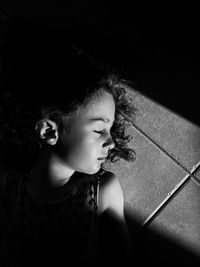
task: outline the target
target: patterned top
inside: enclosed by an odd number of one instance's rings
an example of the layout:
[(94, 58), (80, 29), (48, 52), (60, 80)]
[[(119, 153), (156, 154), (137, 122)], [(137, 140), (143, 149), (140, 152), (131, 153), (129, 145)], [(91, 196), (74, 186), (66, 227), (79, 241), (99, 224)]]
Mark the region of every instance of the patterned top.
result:
[(33, 199), (26, 189), (25, 182), (28, 174), (24, 175), (11, 171), (8, 174), (4, 193), (1, 197), (0, 206), (0, 267), (21, 266), (35, 266), (96, 266), (97, 230), (98, 215), (97, 214), (97, 203), (99, 183), (99, 175), (85, 176), (77, 181), (63, 200), (53, 204), (45, 203), (41, 203)]

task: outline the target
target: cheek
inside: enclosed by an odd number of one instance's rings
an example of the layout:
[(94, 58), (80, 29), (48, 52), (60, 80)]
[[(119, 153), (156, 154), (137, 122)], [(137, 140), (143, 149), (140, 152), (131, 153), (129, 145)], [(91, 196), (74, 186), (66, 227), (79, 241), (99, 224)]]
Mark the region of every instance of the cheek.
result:
[(65, 159), (67, 164), (72, 167), (75, 171), (77, 171), (89, 174), (93, 174), (97, 172), (101, 166), (101, 163), (97, 158), (101, 156), (100, 141), (96, 139), (87, 137), (86, 137), (82, 139), (74, 139), (73, 142), (69, 148), (69, 150)]
[(81, 159), (87, 158), (93, 155), (98, 150), (99, 145), (98, 141), (93, 138), (95, 137), (93, 137), (88, 134), (84, 134), (76, 136), (75, 135), (72, 139), (71, 137), (70, 140), (67, 144), (67, 148), (68, 152), (67, 154), (72, 156), (75, 157), (80, 160)]
[(80, 140), (77, 140), (76, 144), (75, 142), (74, 145), (73, 150), (79, 160), (84, 159), (82, 160), (92, 158), (98, 153), (98, 146), (99, 148), (98, 142), (94, 139), (87, 137)]
[(80, 164), (82, 165), (87, 164), (93, 164), (93, 163), (97, 158), (101, 156), (101, 144), (100, 139), (93, 135), (93, 133), (89, 132), (85, 131), (87, 132), (81, 132), (74, 134), (67, 135), (63, 135), (60, 141), (59, 148), (59, 152), (65, 162), (71, 166), (77, 165)]

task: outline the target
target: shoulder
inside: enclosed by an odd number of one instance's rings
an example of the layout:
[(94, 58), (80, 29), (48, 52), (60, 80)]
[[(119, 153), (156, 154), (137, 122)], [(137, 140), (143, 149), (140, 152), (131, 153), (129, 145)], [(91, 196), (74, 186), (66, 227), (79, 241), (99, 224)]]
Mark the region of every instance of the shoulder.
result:
[(123, 212), (124, 199), (123, 194), (122, 188), (118, 178), (116, 174), (107, 171), (102, 177), (100, 181), (99, 196), (99, 203), (98, 201), (99, 207), (99, 213), (101, 214), (104, 212), (109, 211), (114, 213), (119, 216), (122, 216)]

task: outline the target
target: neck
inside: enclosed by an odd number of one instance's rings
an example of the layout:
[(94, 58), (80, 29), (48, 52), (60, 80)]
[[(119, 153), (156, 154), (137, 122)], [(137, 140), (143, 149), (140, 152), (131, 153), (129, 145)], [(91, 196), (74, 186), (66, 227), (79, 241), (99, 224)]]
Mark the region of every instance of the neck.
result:
[(46, 184), (46, 186), (53, 187), (58, 187), (62, 186), (68, 181), (75, 171), (67, 166), (55, 153), (45, 148), (41, 153), (35, 166), (33, 167), (31, 172), (33, 176)]
[(50, 184), (54, 187), (58, 187), (62, 186), (67, 183), (70, 178), (74, 173), (75, 171), (67, 166), (56, 154), (51, 154), (49, 158), (48, 165), (47, 167), (48, 173), (47, 177)]
[(28, 190), (31, 194), (37, 198), (42, 199), (48, 198), (49, 196), (53, 195), (53, 196), (64, 190), (65, 190), (64, 185), (68, 182), (70, 178), (74, 173), (75, 171), (66, 166), (54, 153), (46, 149), (44, 149), (41, 153), (35, 165), (32, 169), (30, 175), (30, 179), (27, 185)]

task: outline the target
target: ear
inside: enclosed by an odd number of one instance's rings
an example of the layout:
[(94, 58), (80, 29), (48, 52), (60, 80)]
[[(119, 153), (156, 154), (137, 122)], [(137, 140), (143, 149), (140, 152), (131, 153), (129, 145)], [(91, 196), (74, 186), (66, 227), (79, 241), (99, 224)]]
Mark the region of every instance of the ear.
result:
[(51, 120), (47, 119), (45, 119), (38, 121), (36, 124), (36, 130), (38, 133), (41, 139), (45, 141), (47, 144), (54, 145), (57, 143), (58, 139), (58, 128), (56, 123)]

